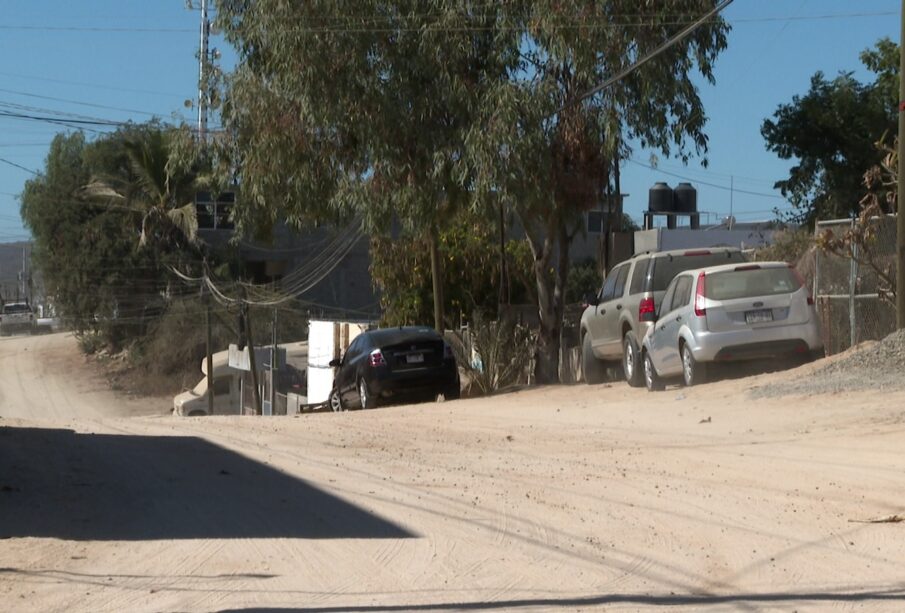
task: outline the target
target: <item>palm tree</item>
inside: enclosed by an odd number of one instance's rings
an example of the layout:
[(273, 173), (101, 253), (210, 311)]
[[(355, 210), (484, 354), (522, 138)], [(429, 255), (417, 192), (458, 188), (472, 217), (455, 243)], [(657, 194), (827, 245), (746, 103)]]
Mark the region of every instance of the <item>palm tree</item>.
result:
[(141, 216), (139, 247), (144, 247), (150, 242), (159, 243), (171, 243), (183, 240), (192, 246), (196, 245), (198, 225), (194, 201), (195, 178), (190, 172), (174, 163), (171, 154), (170, 138), (160, 129), (152, 128), (124, 141), (124, 147), (128, 161), (121, 176), (93, 178), (81, 191), (84, 198), (104, 203), (109, 207), (130, 210)]

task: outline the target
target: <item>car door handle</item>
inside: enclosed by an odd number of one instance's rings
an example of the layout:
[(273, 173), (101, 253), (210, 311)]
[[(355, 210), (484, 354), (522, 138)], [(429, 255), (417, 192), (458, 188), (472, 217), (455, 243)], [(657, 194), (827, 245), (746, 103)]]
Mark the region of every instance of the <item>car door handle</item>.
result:
[(598, 315), (602, 315), (605, 314), (606, 310), (604, 309), (598, 309)]
[(666, 329), (666, 327), (667, 326), (664, 325), (660, 326), (660, 328), (661, 331)]
[(677, 316), (676, 319), (677, 322), (682, 320), (682, 317), (681, 316)]
[(617, 304), (616, 307), (617, 310), (621, 310), (622, 309), (622, 305), (621, 304)]

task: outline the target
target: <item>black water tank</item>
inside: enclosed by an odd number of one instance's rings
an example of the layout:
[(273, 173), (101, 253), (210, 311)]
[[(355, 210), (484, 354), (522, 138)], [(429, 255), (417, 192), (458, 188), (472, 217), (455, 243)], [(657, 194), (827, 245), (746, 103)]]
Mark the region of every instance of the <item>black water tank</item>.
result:
[(697, 212), (697, 207), (696, 188), (689, 183), (684, 182), (678, 184), (674, 191), (675, 211), (682, 213), (692, 213)]
[(649, 191), (649, 211), (654, 212), (673, 212), (675, 208), (673, 190), (669, 185), (663, 182), (657, 182)]

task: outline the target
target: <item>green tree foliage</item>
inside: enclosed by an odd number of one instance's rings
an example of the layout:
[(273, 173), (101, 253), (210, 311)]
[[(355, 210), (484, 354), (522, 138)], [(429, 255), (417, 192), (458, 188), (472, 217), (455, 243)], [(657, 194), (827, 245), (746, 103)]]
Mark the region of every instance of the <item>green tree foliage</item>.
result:
[(579, 97), (595, 85), (623, 70), (716, 5), (715, 0), (663, 0), (659, 2), (558, 0), (476, 3), (460, 0), (360, 0), (343, 3), (305, 2), (222, 0), (217, 23), (240, 54), (237, 70), (227, 78), (222, 114), (228, 137), (217, 154), (223, 176), (239, 171), (245, 201), (238, 220), (248, 226), (271, 223), (279, 217), (297, 226), (342, 215), (360, 214), (372, 231), (387, 228), (394, 217), (407, 227), (433, 236), (459, 209), (490, 210), (501, 200), (518, 214), (531, 250), (540, 325), (536, 361), (538, 382), (556, 381), (565, 287), (569, 269), (568, 249), (582, 212), (596, 205), (609, 181), (616, 151), (629, 139), (685, 160), (706, 150), (705, 117), (693, 78), (695, 71), (712, 81), (712, 63), (725, 45), (726, 23), (716, 18), (605, 91), (580, 102)]
[[(196, 253), (185, 250), (183, 245), (156, 239), (150, 248), (138, 249), (142, 235), (150, 232), (146, 214), (149, 208), (142, 177), (135, 164), (134, 149), (156, 141), (161, 131), (154, 125), (128, 127), (89, 143), (81, 133), (57, 135), (52, 143), (43, 173), (27, 182), (21, 197), (21, 214), (34, 239), (34, 261), (41, 269), (47, 293), (66, 322), (78, 332), (94, 334), (105, 344), (118, 348), (147, 333), (149, 324), (163, 312), (174, 291), (167, 267), (197, 258)], [(120, 190), (98, 199), (97, 191), (86, 190), (86, 186), (99, 186), (101, 180), (117, 185)]]
[(862, 51), (861, 61), (876, 77), (871, 83), (861, 83), (848, 71), (829, 81), (820, 71), (812, 77), (809, 90), (804, 96), (794, 96), (791, 103), (780, 105), (772, 118), (764, 121), (761, 130), (768, 148), (782, 158), (796, 160), (788, 177), (775, 184), (797, 209), (792, 219), (813, 225), (814, 220), (851, 217), (858, 214), (863, 193), (862, 178), (867, 171), (879, 163), (881, 156), (874, 144), (888, 134), (894, 134), (897, 126), (899, 47), (889, 39), (882, 39), (875, 48)]
[[(500, 297), (500, 261), (498, 230), (479, 215), (460, 213), (458, 220), (439, 234), (439, 252), (444, 264), (446, 286), (444, 290), (445, 310), (453, 327), (469, 322), (473, 312), (496, 313)], [(392, 326), (399, 325), (426, 324), (432, 320), (432, 292), (429, 245), (425, 238), (400, 236), (394, 237), (377, 235), (371, 241), (371, 275), (379, 290), (384, 324)], [(522, 304), (533, 302), (531, 257), (522, 241), (506, 240), (506, 266), (510, 281), (510, 292), (503, 302)]]
[(92, 177), (92, 181), (82, 189), (82, 195), (89, 199), (132, 211), (141, 217), (141, 230), (139, 236), (139, 246), (144, 248), (150, 241), (169, 249), (174, 243), (183, 243), (187, 247), (194, 246), (198, 228), (194, 199), (196, 173), (175, 162), (175, 158), (171, 154), (171, 134), (153, 126), (140, 135), (128, 137), (121, 142), (128, 159), (128, 164), (116, 163), (112, 173), (108, 170)]

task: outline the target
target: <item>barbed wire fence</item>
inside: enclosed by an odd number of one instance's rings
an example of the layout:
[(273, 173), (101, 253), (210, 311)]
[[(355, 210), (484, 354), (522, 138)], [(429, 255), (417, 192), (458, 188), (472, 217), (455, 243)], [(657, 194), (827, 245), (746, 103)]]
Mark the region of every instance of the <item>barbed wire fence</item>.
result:
[[(863, 341), (881, 339), (896, 330), (896, 316), (895, 307), (883, 280), (873, 266), (865, 263), (868, 258), (882, 267), (891, 267), (893, 281), (895, 277), (896, 216), (892, 215), (872, 219), (876, 232), (870, 244), (871, 254), (859, 253), (858, 245), (852, 246), (850, 254), (838, 254), (817, 250), (814, 280), (814, 295), (823, 330), (825, 350), (828, 355), (840, 352)], [(850, 230), (857, 221), (849, 219), (816, 222), (815, 237), (828, 230), (839, 236)]]

